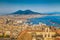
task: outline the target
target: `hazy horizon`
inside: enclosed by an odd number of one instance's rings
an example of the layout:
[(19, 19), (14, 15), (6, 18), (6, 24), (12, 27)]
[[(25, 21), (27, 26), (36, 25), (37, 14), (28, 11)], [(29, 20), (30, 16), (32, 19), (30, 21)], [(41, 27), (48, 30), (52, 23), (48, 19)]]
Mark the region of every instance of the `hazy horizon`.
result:
[(54, 12), (60, 12), (60, 0), (0, 0), (0, 15), (2, 13), (3, 14), (10, 13), (14, 12), (18, 10), (30, 10), (41, 13)]

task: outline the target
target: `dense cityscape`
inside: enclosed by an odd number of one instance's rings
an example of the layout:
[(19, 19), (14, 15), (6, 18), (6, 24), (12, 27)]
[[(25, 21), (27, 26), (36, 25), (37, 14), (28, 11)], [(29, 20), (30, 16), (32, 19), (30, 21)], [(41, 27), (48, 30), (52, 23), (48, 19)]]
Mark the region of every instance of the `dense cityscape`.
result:
[(0, 0), (0, 40), (60, 40), (60, 0)]
[(60, 28), (52, 26), (47, 26), (47, 25), (40, 22), (41, 23), (32, 25), (32, 23), (29, 24), (25, 22), (30, 21), (26, 19), (28, 18), (22, 18), (14, 17), (10, 16), (12, 17), (8, 16), (9, 17), (4, 16), (0, 16), (0, 40), (60, 40)]

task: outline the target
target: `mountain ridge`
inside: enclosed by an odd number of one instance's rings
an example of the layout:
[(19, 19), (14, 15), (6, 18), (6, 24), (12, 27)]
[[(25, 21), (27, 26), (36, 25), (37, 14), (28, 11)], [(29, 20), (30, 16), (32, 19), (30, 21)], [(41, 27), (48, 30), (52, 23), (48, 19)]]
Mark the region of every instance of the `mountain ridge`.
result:
[(29, 10), (21, 11), (23, 10), (19, 10), (13, 13), (10, 14), (14, 14), (25, 15), (36, 14), (42, 14), (40, 13)]
[(21, 10), (16, 10), (18, 11), (8, 14), (9, 15), (33, 15), (31, 14), (38, 15), (36, 14), (41, 15), (54, 15), (58, 14), (59, 16), (60, 12), (56, 12), (44, 13), (35, 12), (30, 10), (23, 10), (25, 11)]

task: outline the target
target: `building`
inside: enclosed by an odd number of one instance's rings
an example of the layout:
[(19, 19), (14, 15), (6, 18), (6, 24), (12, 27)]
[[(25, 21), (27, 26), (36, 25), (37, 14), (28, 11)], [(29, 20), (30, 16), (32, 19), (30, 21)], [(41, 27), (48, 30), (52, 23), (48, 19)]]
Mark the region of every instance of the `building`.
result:
[(42, 30), (25, 30), (20, 33), (17, 39), (18, 40), (54, 40), (54, 37), (56, 33), (53, 31), (51, 31), (47, 26), (45, 29), (41, 31)]

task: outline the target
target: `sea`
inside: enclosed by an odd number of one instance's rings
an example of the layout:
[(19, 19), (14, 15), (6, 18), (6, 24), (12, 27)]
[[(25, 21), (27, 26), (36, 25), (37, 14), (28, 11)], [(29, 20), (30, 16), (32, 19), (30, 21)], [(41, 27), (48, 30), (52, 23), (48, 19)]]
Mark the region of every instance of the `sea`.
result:
[(60, 16), (42, 16), (44, 17), (32, 18), (26, 20), (30, 20), (26, 23), (30, 23), (28, 24), (32, 23), (34, 26), (34, 24), (38, 24), (42, 23), (47, 25), (50, 26), (60, 27)]

